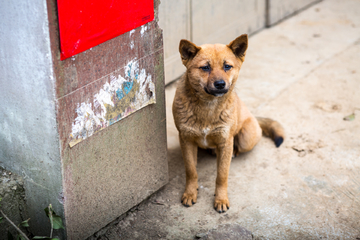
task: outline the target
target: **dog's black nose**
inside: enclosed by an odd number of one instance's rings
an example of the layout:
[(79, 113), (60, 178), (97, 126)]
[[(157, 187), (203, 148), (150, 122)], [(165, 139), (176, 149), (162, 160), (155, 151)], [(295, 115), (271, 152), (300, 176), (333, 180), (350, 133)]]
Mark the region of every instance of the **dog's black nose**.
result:
[(225, 88), (226, 83), (225, 82), (224, 80), (220, 80), (215, 82), (214, 83), (215, 88), (220, 90)]

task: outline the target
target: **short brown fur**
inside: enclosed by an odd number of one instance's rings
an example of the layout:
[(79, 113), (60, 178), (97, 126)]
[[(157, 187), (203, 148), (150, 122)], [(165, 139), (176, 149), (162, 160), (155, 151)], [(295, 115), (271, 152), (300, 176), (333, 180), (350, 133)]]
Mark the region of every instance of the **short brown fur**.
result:
[(248, 44), (248, 38), (245, 33), (227, 45), (218, 44), (197, 46), (186, 40), (181, 40), (179, 48), (183, 64), (188, 69), (178, 84), (173, 105), (173, 113), (176, 126), (179, 132), (179, 136), (186, 172), (186, 182), (185, 191), (181, 200), (185, 206), (191, 206), (197, 202), (198, 177), (196, 168), (197, 162), (197, 147), (215, 149), (217, 157), (217, 172), (214, 207), (219, 212), (225, 212), (230, 206), (227, 194), (229, 168), (232, 156), (244, 152), (250, 151), (259, 141), (263, 132), (274, 140), (278, 147), (284, 139), (284, 131), (279, 123), (267, 118), (255, 118), (233, 90), (241, 67), (244, 61)]

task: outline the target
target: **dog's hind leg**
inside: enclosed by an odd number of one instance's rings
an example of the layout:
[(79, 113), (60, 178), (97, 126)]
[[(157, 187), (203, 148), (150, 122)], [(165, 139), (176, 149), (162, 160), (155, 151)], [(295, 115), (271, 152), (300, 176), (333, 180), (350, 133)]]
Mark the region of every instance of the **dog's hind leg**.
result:
[(251, 117), (244, 121), (244, 122), (241, 129), (237, 135), (235, 135), (234, 140), (234, 150), (233, 154), (236, 156), (240, 154), (241, 153), (249, 151), (253, 149), (254, 147), (259, 141), (261, 139), (262, 131), (258, 122), (254, 117)]
[(182, 152), (185, 167), (186, 173), (186, 182), (185, 191), (182, 196), (181, 201), (184, 206), (189, 207), (196, 203), (197, 199), (198, 181), (198, 177), (196, 169), (197, 159), (197, 153), (198, 147), (194, 143), (183, 140), (180, 136), (180, 144)]

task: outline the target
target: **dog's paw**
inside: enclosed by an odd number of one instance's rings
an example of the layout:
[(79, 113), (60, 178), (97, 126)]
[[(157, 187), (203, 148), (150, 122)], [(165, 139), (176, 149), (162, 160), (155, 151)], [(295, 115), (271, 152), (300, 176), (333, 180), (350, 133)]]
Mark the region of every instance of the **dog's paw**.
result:
[(181, 202), (184, 206), (189, 207), (195, 204), (197, 200), (197, 193), (184, 193), (182, 197)]
[(216, 199), (215, 197), (214, 208), (217, 212), (222, 213), (226, 212), (229, 208), (230, 207), (229, 200), (227, 199)]

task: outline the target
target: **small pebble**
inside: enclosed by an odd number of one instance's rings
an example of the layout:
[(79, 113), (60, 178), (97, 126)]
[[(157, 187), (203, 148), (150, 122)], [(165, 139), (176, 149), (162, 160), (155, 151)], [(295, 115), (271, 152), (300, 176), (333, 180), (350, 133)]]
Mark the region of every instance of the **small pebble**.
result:
[(198, 233), (197, 235), (196, 233), (196, 238), (201, 238), (206, 236), (208, 234), (204, 233)]

